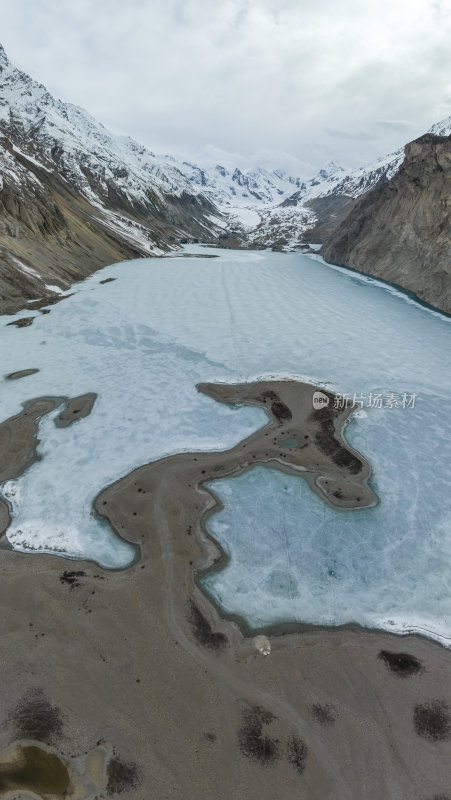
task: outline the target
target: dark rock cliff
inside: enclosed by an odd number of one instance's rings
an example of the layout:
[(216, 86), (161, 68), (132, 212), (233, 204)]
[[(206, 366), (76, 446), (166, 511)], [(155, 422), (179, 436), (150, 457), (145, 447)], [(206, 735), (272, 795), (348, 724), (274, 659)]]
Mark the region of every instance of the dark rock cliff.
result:
[(451, 136), (446, 137), (427, 134), (406, 145), (404, 162), (391, 180), (381, 182), (358, 200), (350, 212), (325, 242), (320, 252), (326, 261), (355, 269), (399, 285), (412, 292), (425, 301), (446, 312), (451, 314)]

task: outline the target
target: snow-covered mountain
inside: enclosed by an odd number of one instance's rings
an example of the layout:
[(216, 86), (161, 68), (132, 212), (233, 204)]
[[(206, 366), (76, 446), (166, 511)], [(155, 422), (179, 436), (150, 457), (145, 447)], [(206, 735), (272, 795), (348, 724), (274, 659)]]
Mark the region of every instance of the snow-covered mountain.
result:
[[(405, 156), (404, 147), (394, 152), (379, 158), (362, 167), (346, 171), (331, 162), (312, 179), (300, 181), (297, 190), (277, 203), (258, 208), (253, 204), (254, 210), (258, 212), (258, 221), (254, 218), (252, 226), (240, 224), (236, 219), (232, 237), (228, 237), (230, 242), (238, 241), (249, 246), (274, 247), (286, 250), (298, 249), (308, 242), (322, 242), (342, 221), (350, 211), (355, 201), (378, 185), (390, 180), (397, 174)], [(441, 136), (451, 135), (451, 116), (432, 126), (428, 132)]]
[[(205, 169), (167, 155), (156, 155), (129, 137), (114, 135), (82, 109), (54, 98), (45, 87), (12, 64), (0, 44), (0, 303), (3, 310), (14, 308), (23, 301), (47, 297), (49, 285), (67, 288), (77, 279), (108, 262), (143, 255), (161, 255), (188, 238), (216, 242), (220, 234), (236, 225), (241, 229), (254, 227), (261, 222), (258, 210), (274, 207), (305, 185), (301, 178), (282, 171), (228, 169), (220, 165)], [(328, 178), (325, 171), (312, 184)]]
[(326, 219), (330, 220), (350, 209), (350, 205), (361, 195), (368, 191), (380, 181), (388, 179), (396, 172), (403, 159), (403, 150), (378, 159), (363, 167), (346, 172), (343, 168), (331, 162), (309, 179), (296, 179), (296, 191), (290, 192), (291, 184), (285, 187), (284, 196), (272, 197), (264, 202), (248, 196), (241, 196), (239, 206), (236, 200), (228, 198), (224, 201), (222, 195), (211, 193), (211, 197), (222, 211), (229, 216), (228, 235), (222, 234), (222, 240), (232, 245), (238, 241), (242, 246), (261, 247), (273, 247), (286, 250), (299, 249), (306, 241), (315, 242), (322, 237), (322, 227)]
[(324, 240), (320, 253), (327, 261), (352, 268), (400, 285), (448, 314), (451, 314), (451, 219), (449, 214), (451, 174), (451, 135), (446, 135), (449, 131), (449, 120), (432, 127), (441, 133), (429, 132), (406, 145), (403, 162), (391, 180), (378, 184), (357, 200), (350, 211)]
[(451, 133), (451, 115), (443, 120), (432, 125), (427, 132), (435, 135), (442, 136), (449, 136)]
[(67, 288), (77, 279), (108, 263), (142, 255), (160, 255), (175, 247), (185, 238), (214, 239), (224, 226), (220, 213), (199, 187), (190, 181), (170, 158), (158, 157), (130, 138), (113, 135), (84, 110), (53, 98), (43, 85), (35, 81), (11, 63), (0, 44), (0, 264), (0, 303), (2, 310), (11, 310), (26, 299), (36, 299), (48, 296), (47, 285)]
[[(205, 169), (190, 162), (177, 160), (169, 155), (156, 155), (131, 138), (112, 134), (83, 109), (53, 98), (45, 87), (12, 65), (0, 44), (0, 133), (12, 142), (13, 146), (35, 165), (62, 177), (90, 203), (108, 213), (108, 222), (123, 234), (128, 234), (117, 215), (131, 212), (140, 221), (147, 222), (150, 214), (166, 216), (168, 197), (176, 208), (184, 197), (202, 206), (206, 199), (232, 219), (257, 220), (255, 209), (277, 206), (296, 191), (309, 192), (314, 196), (329, 187), (331, 180), (343, 173), (342, 169), (331, 164), (307, 181), (280, 170), (270, 171), (260, 168), (243, 171), (238, 168), (230, 169), (218, 164)], [(210, 233), (216, 210), (210, 206), (206, 220), (206, 234)], [(158, 243), (144, 240), (143, 244), (149, 252), (160, 253)]]
[(275, 204), (301, 186), (301, 179), (289, 175), (282, 170), (269, 171), (262, 168), (251, 169), (244, 172), (238, 168), (230, 169), (219, 164), (214, 165), (208, 168), (202, 168), (185, 160), (179, 166), (185, 177), (194, 185), (198, 186), (202, 192), (216, 203), (226, 206), (237, 206), (251, 204)]
[(12, 65), (0, 44), (0, 131), (28, 156), (34, 158), (37, 165), (57, 173), (81, 193), (90, 202), (106, 208), (133, 210), (137, 216), (158, 212), (160, 204), (164, 204), (168, 198), (180, 200), (185, 196), (197, 197), (201, 194), (170, 159), (159, 158), (129, 137), (115, 136), (83, 109), (53, 98), (46, 88)]
[[(23, 301), (49, 297), (49, 286), (65, 288), (104, 264), (132, 257), (163, 254), (190, 239), (232, 246), (296, 249), (308, 242), (320, 242), (341, 222), (359, 197), (396, 174), (404, 157), (403, 149), (349, 172), (331, 162), (310, 178), (259, 168), (245, 170), (214, 164), (206, 168), (168, 155), (157, 155), (129, 137), (114, 135), (84, 110), (54, 98), (45, 87), (11, 64), (0, 44), (0, 310), (19, 308)], [(451, 132), (451, 117), (433, 126), (431, 132), (441, 135)]]

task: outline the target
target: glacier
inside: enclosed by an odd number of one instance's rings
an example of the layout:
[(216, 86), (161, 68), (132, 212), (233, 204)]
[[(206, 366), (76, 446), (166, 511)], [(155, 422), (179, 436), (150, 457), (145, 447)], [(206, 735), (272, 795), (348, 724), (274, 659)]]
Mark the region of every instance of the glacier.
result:
[(173, 453), (227, 449), (268, 422), (263, 408), (226, 406), (196, 391), (199, 381), (240, 383), (261, 378), (300, 378), (340, 393), (416, 394), (414, 408), (361, 408), (346, 427), (346, 439), (372, 463), (372, 487), (381, 501), (374, 509), (340, 512), (326, 506), (302, 480), (259, 465), (241, 475), (208, 483), (225, 507), (207, 520), (208, 529), (230, 557), (226, 566), (203, 577), (204, 588), (226, 613), (239, 614), (250, 628), (265, 628), (282, 621), (329, 625), (353, 623), (400, 632), (417, 631), (451, 644), (451, 370), (451, 320), (395, 288), (356, 273), (324, 264), (319, 256), (187, 247), (185, 253), (160, 259), (143, 259), (110, 266), (74, 287), (74, 294), (53, 306), (49, 314), (37, 315), (29, 328), (6, 325), (17, 317), (1, 317), (0, 330), (3, 376), (22, 369), (39, 368), (39, 372), (17, 381), (2, 380), (0, 420), (18, 413), (25, 401), (44, 396), (73, 397), (91, 391), (98, 395), (91, 414), (63, 429), (53, 424), (60, 407), (40, 420), (38, 459), (21, 477), (0, 487), (13, 512), (7, 539), (19, 551), (40, 551), (93, 559), (106, 568), (121, 568), (132, 562), (135, 551), (92, 512), (92, 502), (100, 490), (137, 466)]

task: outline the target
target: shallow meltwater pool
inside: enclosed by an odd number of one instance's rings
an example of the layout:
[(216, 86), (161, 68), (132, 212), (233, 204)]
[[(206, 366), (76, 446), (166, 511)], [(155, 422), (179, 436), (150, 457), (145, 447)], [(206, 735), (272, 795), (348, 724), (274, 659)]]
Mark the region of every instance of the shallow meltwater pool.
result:
[[(50, 313), (26, 312), (0, 319), (1, 375), (0, 420), (19, 414), (23, 403), (42, 397), (72, 398), (92, 392), (98, 396), (90, 413), (69, 425), (55, 425), (61, 406), (40, 418), (38, 459), (20, 476), (0, 487), (13, 517), (6, 536), (14, 548), (92, 558), (107, 568), (122, 568), (133, 560), (136, 551), (93, 512), (92, 501), (102, 489), (140, 465), (178, 452), (220, 450), (233, 446), (269, 421), (263, 408), (221, 404), (195, 389), (199, 382), (241, 383), (262, 378), (299, 378), (353, 399), (359, 407), (345, 429), (346, 440), (372, 464), (371, 487), (380, 500), (376, 507), (349, 511), (331, 509), (301, 478), (262, 466), (208, 484), (225, 508), (208, 518), (207, 527), (229, 557), (228, 564), (202, 578), (205, 590), (227, 613), (241, 616), (250, 628), (262, 628), (284, 620), (335, 626), (351, 622), (398, 632), (417, 631), (451, 645), (451, 320), (392, 287), (303, 255), (198, 249), (199, 253), (215, 253), (219, 258), (195, 258), (196, 248), (188, 248), (193, 257), (137, 260), (108, 267), (75, 287), (73, 295), (51, 307)], [(34, 316), (33, 324), (19, 328), (6, 324), (24, 316)], [(299, 441), (280, 436), (281, 448), (297, 448)], [(38, 369), (12, 381), (6, 375)]]
[(65, 762), (57, 755), (35, 745), (18, 745), (8, 753), (0, 758), (0, 798), (7, 795), (11, 796), (11, 792), (21, 790), (34, 793), (42, 797), (51, 796), (57, 796), (64, 797), (68, 795), (71, 785), (69, 773)]
[(300, 445), (298, 440), (293, 438), (294, 439), (282, 439), (279, 441), (279, 445), (284, 448), (296, 448)]

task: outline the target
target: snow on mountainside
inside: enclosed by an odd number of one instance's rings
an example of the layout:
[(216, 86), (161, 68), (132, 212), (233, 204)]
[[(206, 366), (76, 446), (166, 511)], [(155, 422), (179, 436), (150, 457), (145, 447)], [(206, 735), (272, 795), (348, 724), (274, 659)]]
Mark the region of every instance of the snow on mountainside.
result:
[[(340, 180), (336, 184), (332, 190), (336, 193), (345, 194), (354, 198), (357, 198), (377, 184), (382, 179), (391, 179), (398, 171), (400, 166), (404, 159), (404, 146), (393, 153), (383, 156), (361, 168), (349, 172)], [(451, 132), (451, 116), (431, 126), (432, 127), (426, 132), (447, 137)]]
[(269, 171), (261, 168), (251, 169), (245, 172), (237, 168), (231, 169), (218, 164), (208, 168), (202, 168), (185, 160), (179, 167), (188, 180), (216, 203), (221, 206), (237, 207), (252, 204), (275, 204), (301, 186), (301, 179), (290, 176), (282, 170)]
[[(238, 241), (243, 242), (243, 238), (252, 246), (271, 246), (286, 250), (292, 250), (304, 246), (306, 242), (322, 241), (347, 215), (357, 199), (368, 192), (380, 183), (390, 180), (395, 176), (404, 160), (404, 147), (392, 153), (381, 157), (360, 168), (347, 171), (331, 163), (313, 179), (301, 181), (297, 190), (277, 204), (259, 210), (259, 221), (250, 229), (236, 222), (233, 234)], [(451, 116), (432, 126), (428, 132), (443, 136), (451, 135)]]
[(338, 176), (338, 179), (327, 194), (344, 194), (350, 197), (356, 198), (367, 191), (382, 179), (389, 179), (397, 172), (404, 156), (403, 149), (379, 158), (360, 168), (350, 171), (343, 176)]
[[(333, 188), (334, 193), (338, 193), (357, 198), (377, 184), (382, 179), (390, 180), (398, 171), (400, 166), (404, 159), (404, 146), (391, 154), (383, 156), (361, 168), (350, 171), (340, 180), (336, 184)], [(443, 136), (447, 136), (451, 134), (451, 116), (431, 126), (427, 132)]]
[(290, 250), (302, 246), (311, 231), (313, 242), (319, 233), (318, 225), (324, 222), (323, 208), (327, 207), (329, 215), (335, 216), (335, 210), (331, 210), (331, 203), (322, 201), (336, 196), (340, 214), (349, 209), (349, 204), (343, 204), (343, 198), (354, 200), (371, 189), (381, 180), (389, 180), (397, 171), (404, 157), (405, 152), (401, 149), (354, 170), (347, 171), (331, 162), (311, 178), (292, 177), (280, 169), (272, 172), (262, 169), (255, 169), (244, 172), (238, 169), (229, 170), (219, 165), (206, 169), (183, 161), (179, 168), (193, 184), (197, 184), (204, 194), (209, 197), (228, 219), (227, 232), (221, 235), (222, 243), (230, 246), (273, 247)]
[(451, 115), (445, 119), (432, 125), (427, 132), (430, 133), (441, 136), (449, 136), (451, 133)]
[[(180, 198), (185, 194), (193, 195), (193, 186), (169, 160), (160, 159), (129, 137), (114, 136), (83, 109), (53, 98), (44, 86), (13, 66), (8, 60), (0, 44), (1, 93), (0, 106), (0, 131), (15, 143), (21, 142), (25, 152), (32, 155), (45, 167), (56, 170), (89, 200), (109, 206), (128, 202), (136, 211), (141, 212), (156, 200), (163, 201), (167, 195)], [(153, 194), (149, 196), (149, 186)]]
[[(206, 169), (187, 161), (179, 161), (168, 155), (156, 155), (129, 137), (115, 136), (83, 109), (53, 98), (46, 88), (12, 65), (0, 44), (0, 135), (7, 137), (28, 162), (62, 178), (94, 207), (104, 212), (99, 217), (107, 228), (142, 248), (148, 254), (160, 254), (168, 247), (164, 234), (164, 226), (171, 222), (176, 229), (171, 238), (174, 245), (183, 238), (213, 238), (225, 228), (237, 226), (243, 230), (254, 229), (261, 221), (260, 210), (265, 214), (268, 208), (277, 206), (297, 191), (314, 196), (329, 189), (332, 181), (345, 172), (332, 163), (308, 181), (279, 170), (270, 171), (260, 168), (243, 171), (237, 168), (231, 169), (218, 164)], [(150, 218), (158, 221), (157, 230), (145, 231)], [(190, 215), (190, 226), (186, 225), (186, 214)]]
[[(145, 217), (154, 206), (164, 202), (166, 197), (179, 198), (186, 196), (208, 199), (230, 217), (253, 223), (259, 217), (245, 212), (259, 207), (275, 206), (298, 190), (311, 187), (315, 195), (323, 183), (327, 186), (332, 176), (344, 171), (332, 164), (307, 182), (282, 170), (270, 171), (260, 168), (244, 171), (217, 165), (205, 169), (187, 161), (179, 161), (168, 155), (156, 155), (129, 137), (115, 136), (83, 109), (53, 98), (44, 86), (13, 66), (0, 46), (1, 91), (0, 110), (0, 131), (46, 168), (55, 170), (82, 193), (87, 200), (104, 208), (120, 211), (131, 207), (139, 218)], [(215, 218), (215, 208), (210, 208), (210, 227)], [(154, 196), (149, 198), (150, 188)]]
[[(344, 170), (332, 164), (307, 181), (280, 170), (270, 171), (258, 168), (245, 171), (215, 165), (206, 170), (187, 161), (179, 161), (167, 155), (158, 156), (129, 137), (114, 135), (82, 109), (54, 98), (45, 87), (11, 64), (0, 45), (0, 136), (10, 143), (22, 164), (0, 162), (0, 172), (18, 189), (24, 179), (29, 193), (31, 185), (44, 181), (47, 190), (53, 179), (62, 180), (90, 204), (98, 224), (143, 255), (160, 254), (187, 238), (215, 240), (222, 231), (236, 226), (241, 230), (250, 230), (258, 226), (269, 208), (276, 207), (295, 192), (306, 192), (315, 195), (328, 188)], [(304, 211), (301, 218), (313, 219), (312, 214)]]
[(283, 169), (271, 171), (261, 168), (255, 168), (243, 171), (238, 168), (231, 169), (219, 164), (206, 168), (202, 168), (185, 160), (178, 166), (186, 178), (217, 206), (228, 221), (228, 227), (237, 227), (241, 230), (248, 231), (256, 227), (268, 208), (274, 207), (304, 185), (301, 178), (288, 175)]
[(296, 244), (297, 234), (314, 225), (316, 216), (305, 204), (307, 200), (327, 194), (346, 174), (343, 168), (331, 162), (310, 179), (290, 175), (282, 169), (271, 171), (261, 168), (255, 168), (244, 171), (237, 168), (229, 169), (219, 164), (205, 169), (188, 162), (182, 162), (179, 167), (186, 177), (202, 191), (218, 208), (228, 221), (226, 232), (221, 235), (222, 244), (237, 246), (275, 246), (290, 239), (290, 246)]
[[(339, 215), (339, 219), (350, 208), (350, 204), (358, 197), (368, 191), (380, 181), (391, 178), (396, 172), (403, 159), (403, 150), (375, 160), (364, 167), (347, 172), (333, 163), (329, 163), (312, 178), (298, 181), (296, 191), (263, 204), (251, 200), (246, 203), (241, 198), (241, 215), (244, 206), (252, 207), (257, 213), (257, 219), (250, 227), (243, 223), (236, 211), (232, 227), (232, 237), (227, 237), (227, 242), (233, 244), (234, 239), (247, 246), (274, 247), (286, 250), (292, 250), (301, 247), (307, 241), (315, 242), (321, 239), (324, 232), (322, 226), (326, 218), (330, 221)], [(223, 203), (217, 203), (224, 212), (233, 213), (233, 208), (228, 209)], [(350, 202), (343, 202), (345, 198)]]
[[(362, 168), (347, 171), (331, 162), (311, 178), (290, 175), (282, 169), (272, 171), (261, 168), (245, 170), (214, 164), (207, 168), (166, 155), (157, 155), (129, 137), (114, 135), (82, 109), (54, 98), (45, 87), (11, 64), (0, 44), (0, 309), (12, 308), (28, 299), (46, 296), (43, 286), (51, 285), (66, 289), (77, 279), (110, 262), (146, 255), (161, 255), (188, 240), (200, 240), (232, 247), (272, 247), (291, 250), (324, 240), (346, 216), (359, 197), (396, 174), (404, 157), (403, 148)], [(430, 131), (443, 136), (451, 132), (451, 117), (431, 127)]]
[(0, 46), (0, 311), (9, 311), (21, 306), (26, 300), (48, 297), (48, 285), (67, 288), (75, 281), (108, 263), (148, 255), (160, 255), (178, 246), (183, 238), (214, 240), (225, 224), (215, 205), (167, 158), (159, 158), (130, 138), (113, 135), (84, 110), (53, 98), (43, 85), (35, 81), (11, 63)]

